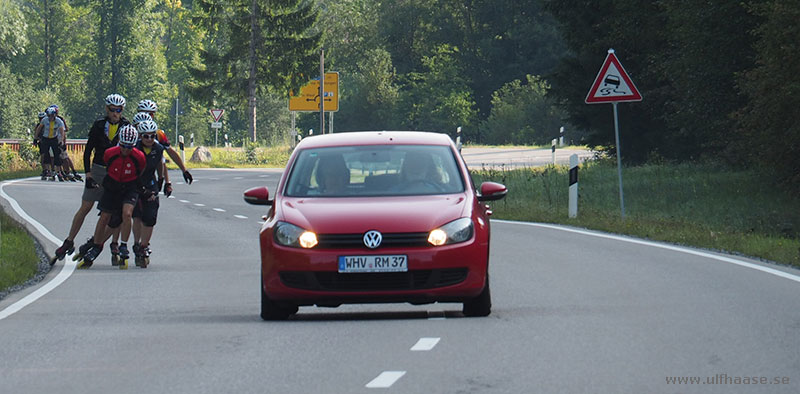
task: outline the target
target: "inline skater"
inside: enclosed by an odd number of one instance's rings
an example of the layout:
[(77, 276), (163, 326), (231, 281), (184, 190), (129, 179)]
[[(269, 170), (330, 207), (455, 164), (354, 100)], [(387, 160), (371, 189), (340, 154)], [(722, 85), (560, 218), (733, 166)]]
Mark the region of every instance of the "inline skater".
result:
[(130, 234), (132, 213), (141, 193), (144, 198), (153, 198), (154, 192), (145, 190), (140, 177), (146, 166), (145, 154), (135, 147), (138, 134), (136, 128), (129, 124), (121, 127), (119, 134), (119, 145), (106, 149), (103, 158), (107, 166), (107, 173), (103, 181), (103, 195), (98, 204), (101, 214), (96, 226), (91, 246), (83, 253), (77, 255), (73, 258), (79, 261), (77, 268), (84, 269), (91, 267), (94, 261), (103, 249), (103, 245), (112, 233), (107, 227), (114, 229), (121, 227), (121, 240), (119, 248), (120, 269), (127, 269), (129, 255), (126, 243)]
[(78, 174), (68, 153), (66, 142), (68, 138), (69, 128), (64, 118), (59, 114), (59, 107), (57, 104), (53, 104), (49, 107), (55, 109), (56, 116), (64, 123), (64, 136), (62, 145), (60, 147), (61, 152), (60, 156), (61, 162), (60, 180), (78, 181), (82, 181), (82, 177)]
[(65, 141), (64, 123), (60, 119), (56, 117), (56, 110), (52, 107), (48, 107), (45, 112), (46, 116), (41, 121), (35, 132), (35, 139), (39, 139), (39, 147), (42, 160), (43, 174), (43, 180), (46, 177), (54, 182), (57, 171), (57, 168), (61, 166), (60, 151), (60, 147)]
[[(158, 142), (164, 147), (166, 152), (181, 170), (186, 184), (191, 184), (193, 181), (193, 177), (186, 168), (181, 158), (179, 153), (172, 148), (169, 140), (166, 134), (163, 130), (159, 129), (157, 133)], [(155, 114), (158, 108), (156, 102), (146, 99), (140, 101), (136, 109), (141, 113), (145, 113), (150, 116), (151, 120), (155, 121)], [(165, 182), (164, 187), (169, 184), (171, 186), (166, 169), (166, 165), (164, 162), (163, 167), (163, 171), (164, 175), (163, 179)]]
[[(153, 120), (146, 120), (139, 123), (137, 127), (140, 137), (136, 147), (143, 152), (146, 158), (146, 167), (140, 178), (147, 194), (140, 195), (139, 200), (133, 212), (133, 226), (134, 242), (133, 251), (135, 255), (135, 263), (137, 267), (146, 268), (149, 264), (150, 249), (149, 244), (157, 217), (159, 206), (158, 194), (161, 180), (158, 176), (159, 171), (162, 167), (164, 148), (157, 140), (158, 125)], [(171, 186), (165, 189), (165, 196), (171, 195)]]
[[(107, 172), (106, 163), (103, 158), (106, 150), (111, 147), (117, 145), (119, 137), (118, 130), (129, 123), (122, 115), (126, 102), (124, 97), (118, 94), (110, 94), (104, 100), (106, 115), (95, 121), (90, 129), (84, 153), (85, 182), (81, 205), (73, 218), (69, 234), (60, 247), (56, 249), (55, 256), (51, 262), (51, 266), (57, 260), (63, 259), (66, 255), (75, 251), (74, 240), (81, 228), (87, 214), (102, 196), (103, 192), (101, 185)], [(78, 251), (84, 253), (92, 246), (92, 238)], [(94, 158), (91, 157), (94, 151)]]
[[(38, 113), (38, 120), (34, 126), (33, 143), (32, 143), (35, 148), (40, 150), (40, 137), (38, 137), (42, 126), (41, 125), (42, 120), (48, 115), (43, 111)], [(41, 180), (46, 180), (48, 175), (45, 170), (43, 165), (42, 167)], [(41, 150), (40, 152), (40, 162), (41, 160)]]

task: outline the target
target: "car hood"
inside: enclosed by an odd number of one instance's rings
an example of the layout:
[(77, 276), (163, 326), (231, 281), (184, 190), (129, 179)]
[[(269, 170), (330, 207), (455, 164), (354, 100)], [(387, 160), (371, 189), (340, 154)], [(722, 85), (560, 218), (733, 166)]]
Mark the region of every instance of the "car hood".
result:
[(384, 232), (426, 232), (459, 218), (470, 215), (468, 199), (465, 194), (450, 195), (365, 198), (285, 198), (281, 201), (280, 213), (276, 219), (286, 221), (317, 233), (328, 234), (362, 233), (372, 229)]

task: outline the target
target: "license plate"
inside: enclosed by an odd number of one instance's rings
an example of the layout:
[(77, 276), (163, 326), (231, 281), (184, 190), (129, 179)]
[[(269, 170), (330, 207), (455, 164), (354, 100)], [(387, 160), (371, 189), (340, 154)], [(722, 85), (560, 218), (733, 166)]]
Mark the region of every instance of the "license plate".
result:
[(338, 272), (343, 273), (389, 272), (404, 272), (408, 271), (407, 259), (407, 255), (365, 255), (361, 256), (339, 256), (338, 261)]

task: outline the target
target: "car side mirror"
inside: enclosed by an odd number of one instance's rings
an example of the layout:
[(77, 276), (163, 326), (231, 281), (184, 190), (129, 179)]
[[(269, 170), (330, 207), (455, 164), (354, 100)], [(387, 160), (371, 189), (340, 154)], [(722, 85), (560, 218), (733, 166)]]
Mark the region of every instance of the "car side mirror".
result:
[(498, 183), (492, 182), (485, 182), (480, 185), (479, 192), (478, 201), (492, 201), (499, 200), (505, 197), (508, 191), (508, 189), (503, 185)]
[(244, 193), (244, 201), (250, 204), (255, 205), (273, 205), (273, 200), (269, 200), (269, 192), (267, 187), (257, 187), (246, 190)]

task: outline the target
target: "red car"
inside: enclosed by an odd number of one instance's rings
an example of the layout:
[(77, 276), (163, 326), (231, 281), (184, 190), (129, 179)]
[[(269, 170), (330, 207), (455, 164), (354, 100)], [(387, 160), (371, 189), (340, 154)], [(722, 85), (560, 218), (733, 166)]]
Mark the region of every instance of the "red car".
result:
[(266, 320), (285, 319), (298, 311), (298, 307), (311, 305), (335, 307), (345, 303), (374, 303), (405, 302), (416, 304), (439, 302), (462, 302), (465, 316), (488, 316), (491, 310), (488, 268), (490, 236), (489, 209), (484, 202), (503, 198), (508, 190), (501, 184), (485, 181), (477, 192), (464, 162), (451, 139), (445, 134), (417, 132), (354, 132), (316, 136), (303, 139), (291, 155), (272, 201), (266, 186), (249, 189), (243, 194), (247, 203), (272, 206), (260, 233), (261, 259), (261, 317)]

